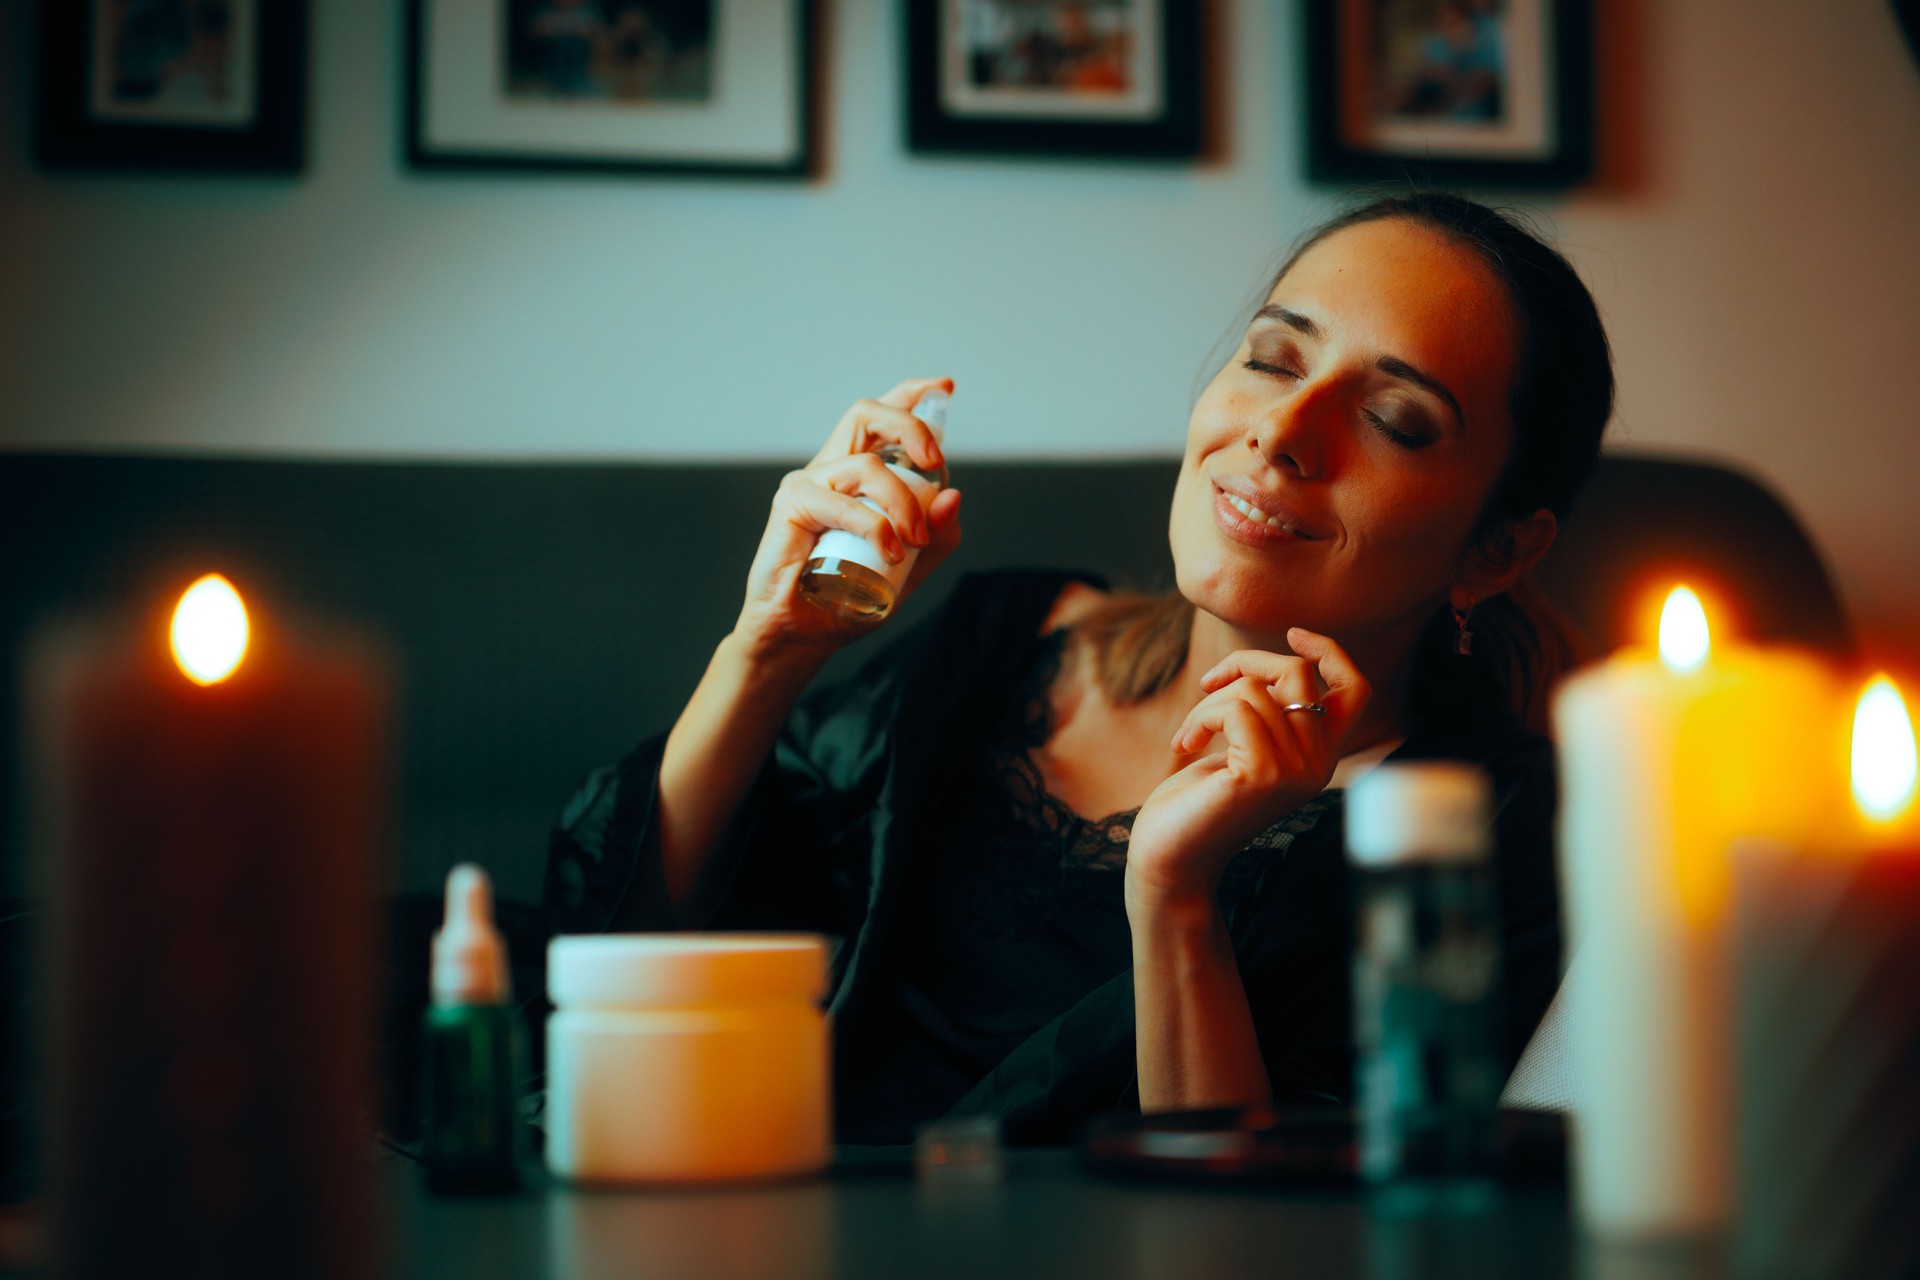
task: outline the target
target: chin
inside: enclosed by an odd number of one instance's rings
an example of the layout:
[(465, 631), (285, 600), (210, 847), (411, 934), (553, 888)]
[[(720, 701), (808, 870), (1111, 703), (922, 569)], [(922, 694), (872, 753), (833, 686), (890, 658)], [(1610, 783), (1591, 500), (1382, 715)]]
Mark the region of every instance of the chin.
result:
[(1175, 547), (1175, 582), (1182, 596), (1197, 608), (1243, 632), (1281, 638), (1290, 626), (1312, 624), (1304, 619), (1301, 603), (1276, 595), (1273, 581), (1252, 581), (1244, 565), (1235, 565), (1225, 556), (1182, 555)]

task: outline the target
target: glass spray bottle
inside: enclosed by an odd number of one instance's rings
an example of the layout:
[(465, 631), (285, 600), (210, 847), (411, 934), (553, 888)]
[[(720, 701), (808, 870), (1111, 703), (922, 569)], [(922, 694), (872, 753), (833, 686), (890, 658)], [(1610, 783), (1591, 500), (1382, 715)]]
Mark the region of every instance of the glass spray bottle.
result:
[[(879, 548), (861, 536), (843, 530), (830, 530), (820, 536), (799, 583), (801, 593), (819, 607), (850, 617), (877, 618), (886, 616), (894, 606), (917, 558), (919, 549), (908, 545), (903, 560), (890, 564)], [(889, 444), (875, 452), (888, 469), (903, 480), (926, 511), (949, 479), (945, 465), (930, 470), (920, 468), (901, 445)], [(936, 387), (923, 393), (911, 412), (926, 424), (937, 442), (943, 443), (950, 393)], [(882, 508), (869, 497), (859, 500), (877, 512)]]
[(446, 884), (445, 919), (432, 944), (431, 1002), (424, 1019), (423, 1156), (428, 1185), (435, 1191), (506, 1191), (520, 1186), (524, 1140), (518, 1112), (518, 1089), (524, 1074), (524, 1050), (518, 1012), (511, 1003), (506, 947), (492, 920), (492, 890), (483, 869), (464, 863), (451, 871)]

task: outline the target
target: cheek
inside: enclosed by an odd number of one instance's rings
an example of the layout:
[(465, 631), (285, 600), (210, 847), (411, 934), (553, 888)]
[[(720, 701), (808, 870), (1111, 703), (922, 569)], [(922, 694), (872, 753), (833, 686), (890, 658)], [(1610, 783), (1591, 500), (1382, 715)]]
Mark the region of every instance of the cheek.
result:
[(1186, 446), (1187, 460), (1193, 461), (1239, 439), (1256, 406), (1248, 391), (1232, 386), (1233, 367), (1229, 365), (1207, 387), (1196, 402), (1190, 415)]
[(1349, 530), (1354, 536), (1355, 550), (1377, 576), (1415, 580), (1426, 586), (1451, 572), (1477, 517), (1477, 505), (1461, 499), (1473, 493), (1464, 476), (1449, 485), (1437, 486), (1426, 484), (1368, 495), (1348, 511)]

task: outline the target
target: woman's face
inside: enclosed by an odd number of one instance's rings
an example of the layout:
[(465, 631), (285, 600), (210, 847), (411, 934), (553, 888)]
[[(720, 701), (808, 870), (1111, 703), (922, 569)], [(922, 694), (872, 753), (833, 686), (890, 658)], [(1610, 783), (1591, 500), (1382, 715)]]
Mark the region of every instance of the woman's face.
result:
[(1245, 632), (1275, 636), (1298, 624), (1352, 647), (1420, 627), (1448, 596), (1480, 513), (1509, 453), (1511, 430), (1507, 401), (1516, 344), (1505, 291), (1475, 254), (1416, 224), (1394, 219), (1364, 223), (1336, 232), (1306, 252), (1274, 287), (1234, 356), (1205, 389), (1193, 411), (1169, 525), (1179, 588), (1192, 603)]

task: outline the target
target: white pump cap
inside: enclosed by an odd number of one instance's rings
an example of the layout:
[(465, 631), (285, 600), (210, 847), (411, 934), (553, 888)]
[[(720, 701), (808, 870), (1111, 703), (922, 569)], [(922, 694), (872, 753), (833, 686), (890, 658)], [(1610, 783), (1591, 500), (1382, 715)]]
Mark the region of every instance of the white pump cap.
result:
[(1492, 808), (1491, 785), (1485, 772), (1474, 765), (1456, 762), (1381, 763), (1355, 783), (1347, 793), (1345, 818), (1346, 838), (1350, 859), (1359, 866), (1380, 867), (1425, 862), (1471, 862), (1483, 860), (1489, 852)]
[(952, 394), (938, 386), (922, 392), (911, 413), (926, 424), (937, 441), (944, 444), (944, 431)]
[(491, 886), (484, 869), (470, 863), (458, 865), (447, 875), (444, 922), (432, 941), (431, 993), (434, 1004), (443, 1006), (499, 1004), (507, 1002), (510, 992), (506, 947), (493, 922)]

